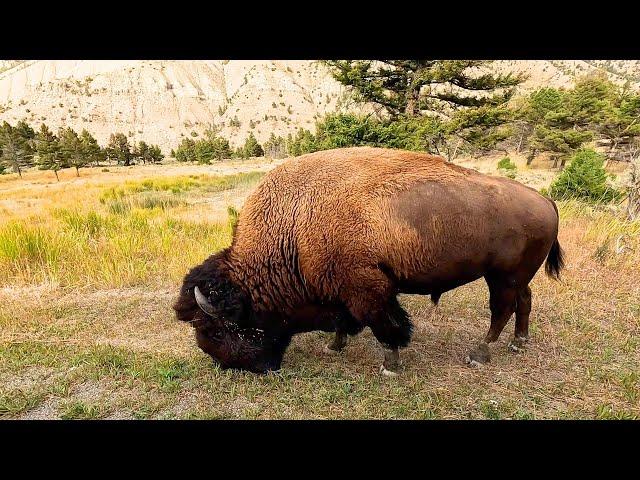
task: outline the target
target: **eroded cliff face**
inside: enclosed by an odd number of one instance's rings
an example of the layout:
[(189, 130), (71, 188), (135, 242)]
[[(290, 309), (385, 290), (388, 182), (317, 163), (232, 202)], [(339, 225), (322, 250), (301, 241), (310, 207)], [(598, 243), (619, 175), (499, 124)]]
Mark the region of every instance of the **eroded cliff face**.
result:
[[(78, 131), (85, 127), (104, 145), (112, 132), (126, 133), (132, 142), (141, 140), (160, 145), (166, 154), (184, 138), (197, 138), (214, 124), (234, 147), (242, 144), (251, 131), (261, 143), (273, 134), (285, 136), (301, 127), (313, 130), (316, 119), (330, 112), (357, 108), (348, 99), (346, 89), (333, 79), (324, 66), (314, 61), (131, 61), (27, 61), (1, 60), (0, 65), (0, 119), (14, 123), (25, 118), (35, 129), (43, 122), (55, 130), (62, 126), (70, 126)], [(640, 61), (498, 61), (491, 67), (502, 72), (510, 71), (526, 73), (530, 77), (519, 89), (525, 92), (543, 85), (570, 86), (577, 76), (603, 69), (615, 82), (630, 80), (636, 87), (640, 78)]]
[(0, 119), (13, 123), (24, 118), (35, 127), (43, 122), (55, 129), (61, 126), (70, 126), (78, 131), (85, 127), (103, 144), (112, 132), (124, 132), (134, 141), (142, 140), (158, 144), (167, 151), (176, 146), (185, 137), (203, 134), (212, 124), (220, 127), (221, 133), (236, 145), (243, 143), (250, 130), (262, 143), (273, 133), (285, 136), (300, 127), (312, 128), (316, 118), (337, 109), (344, 88), (333, 80), (325, 69), (313, 62), (290, 61), (27, 61), (12, 65), (5, 61), (0, 66)]

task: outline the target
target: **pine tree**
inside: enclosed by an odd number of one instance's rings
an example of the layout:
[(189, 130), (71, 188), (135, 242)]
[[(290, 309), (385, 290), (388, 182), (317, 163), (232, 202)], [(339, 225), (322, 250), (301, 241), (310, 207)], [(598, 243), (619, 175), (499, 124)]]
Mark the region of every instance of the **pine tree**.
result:
[(128, 138), (122, 133), (110, 134), (109, 142), (107, 148), (107, 155), (112, 159), (116, 160), (118, 164), (122, 164), (125, 166), (130, 166), (132, 158), (131, 146), (129, 145)]
[(27, 124), (25, 120), (21, 120), (16, 124), (15, 129), (16, 133), (29, 143), (35, 139), (36, 135), (35, 131)]
[(51, 132), (47, 126), (43, 123), (35, 138), (36, 142), (36, 150), (38, 157), (39, 168), (45, 170), (53, 170), (57, 180), (59, 181), (58, 171), (66, 167), (60, 145), (59, 139)]
[(581, 78), (577, 81), (574, 89), (570, 92), (569, 99), (570, 106), (574, 114), (574, 122), (577, 127), (591, 131), (598, 137), (606, 139), (609, 144), (609, 156), (627, 160), (632, 159), (633, 149), (633, 139), (640, 136), (640, 92), (634, 92), (629, 85), (619, 86), (613, 83), (603, 74), (592, 74)]
[(197, 159), (195, 152), (195, 141), (189, 138), (184, 138), (178, 147), (175, 151), (175, 157), (177, 161), (181, 162), (192, 161), (196, 161)]
[(164, 157), (159, 146), (157, 145), (151, 145), (148, 150), (148, 157), (150, 162), (153, 163), (158, 163), (162, 161)]
[(94, 163), (95, 167), (99, 166), (100, 161), (104, 161), (106, 158), (106, 152), (100, 146), (95, 138), (84, 128), (80, 136), (81, 147), (85, 159), (88, 164)]
[(260, 157), (264, 155), (264, 151), (261, 145), (257, 141), (257, 140), (251, 131), (246, 140), (243, 148), (245, 154), (245, 158), (256, 157)]
[(0, 128), (0, 162), (8, 168), (11, 168), (22, 177), (22, 169), (30, 165), (33, 157), (33, 150), (30, 144), (29, 138), (24, 136), (23, 132), (12, 126), (5, 121)]
[(276, 137), (274, 133), (271, 133), (268, 141), (264, 145), (264, 150), (265, 156), (272, 158), (283, 158), (286, 154), (286, 142), (284, 138), (280, 136)]
[(592, 132), (578, 128), (578, 119), (581, 115), (580, 111), (576, 109), (576, 103), (572, 101), (572, 92), (553, 88), (542, 88), (530, 94), (527, 105), (517, 114), (531, 126), (529, 143), (532, 150), (527, 162), (531, 163), (537, 151), (547, 151), (553, 154), (555, 168), (559, 159), (563, 168), (566, 160), (586, 142), (592, 139)]
[(146, 164), (149, 159), (149, 146), (144, 141), (140, 141), (135, 151), (134, 157), (135, 157), (142, 161), (142, 163)]
[[(493, 147), (498, 141), (507, 137), (509, 132), (502, 127), (512, 119), (505, 104), (512, 98), (515, 87), (524, 80), (523, 76), (508, 74), (504, 75), (488, 73), (489, 61), (462, 60), (333, 60), (326, 62), (336, 80), (351, 88), (357, 100), (372, 104), (392, 121), (403, 119), (408, 127), (415, 130), (426, 129), (431, 132), (429, 143), (436, 153), (445, 153), (450, 159), (455, 157), (463, 147), (473, 150), (486, 150)], [(426, 119), (426, 124), (422, 125), (419, 119)]]
[(72, 128), (68, 127), (66, 128), (62, 128), (59, 132), (60, 146), (65, 162), (76, 169), (76, 174), (79, 178), (79, 169), (87, 165), (88, 161), (85, 155), (83, 144), (78, 135)]
[(464, 60), (333, 60), (326, 62), (335, 79), (345, 85), (352, 87), (359, 100), (372, 103), (382, 107), (392, 117), (404, 116), (410, 118), (427, 113), (449, 114), (452, 109), (503, 105), (514, 93), (513, 88), (525, 79), (521, 76), (480, 73), (478, 70), (489, 65), (489, 61)]

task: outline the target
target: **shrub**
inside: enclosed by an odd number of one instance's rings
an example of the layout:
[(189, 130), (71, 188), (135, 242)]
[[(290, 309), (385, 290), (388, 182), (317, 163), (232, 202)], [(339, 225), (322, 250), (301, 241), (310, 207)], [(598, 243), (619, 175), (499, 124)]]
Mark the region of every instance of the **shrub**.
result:
[(509, 157), (505, 157), (499, 161), (497, 167), (498, 169), (507, 170), (516, 170), (517, 166), (513, 163)]
[(549, 189), (549, 195), (555, 199), (566, 199), (573, 198), (595, 202), (606, 203), (621, 198), (621, 193), (606, 183), (610, 176), (604, 169), (604, 156), (591, 149), (581, 149), (574, 154), (569, 165), (561, 173), (551, 185)]
[(239, 215), (239, 211), (232, 205), (227, 206), (228, 219), (229, 225), (233, 233), (234, 232), (237, 225)]
[(515, 178), (516, 174), (517, 166), (513, 163), (509, 157), (503, 157), (498, 163), (497, 167), (500, 172), (506, 176), (510, 178)]
[(244, 147), (243, 146), (245, 157), (260, 157), (264, 155), (264, 151), (261, 145), (257, 141), (257, 140), (253, 134), (254, 133), (250, 133), (246, 140)]
[(432, 146), (443, 134), (442, 124), (437, 119), (426, 117), (411, 119), (401, 119), (393, 121), (382, 121), (363, 116), (351, 114), (329, 114), (316, 123), (316, 136), (307, 130), (299, 129), (295, 137), (287, 141), (287, 147), (289, 155), (297, 155), (322, 150), (366, 145), (420, 151), (432, 151)]

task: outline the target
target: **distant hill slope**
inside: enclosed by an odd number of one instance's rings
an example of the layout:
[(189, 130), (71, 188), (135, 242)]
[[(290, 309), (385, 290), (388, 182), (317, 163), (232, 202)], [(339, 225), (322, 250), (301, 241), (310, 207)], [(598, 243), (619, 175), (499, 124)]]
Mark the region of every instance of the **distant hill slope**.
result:
[[(104, 145), (112, 132), (124, 132), (133, 141), (143, 140), (160, 145), (166, 154), (185, 137), (200, 136), (210, 125), (217, 125), (234, 146), (241, 145), (251, 130), (261, 143), (272, 133), (285, 136), (301, 127), (312, 129), (316, 118), (339, 109), (353, 109), (354, 105), (347, 103), (346, 89), (333, 79), (322, 65), (312, 61), (24, 61), (0, 60), (0, 119), (14, 123), (24, 118), (35, 127), (43, 122), (55, 129), (61, 126), (70, 126), (79, 131), (85, 127)], [(631, 81), (637, 88), (640, 84), (640, 61), (608, 61), (498, 61), (494, 68), (499, 71), (524, 72), (530, 76), (520, 89), (526, 91), (545, 85), (570, 86), (578, 76), (597, 70), (605, 71), (615, 82)]]

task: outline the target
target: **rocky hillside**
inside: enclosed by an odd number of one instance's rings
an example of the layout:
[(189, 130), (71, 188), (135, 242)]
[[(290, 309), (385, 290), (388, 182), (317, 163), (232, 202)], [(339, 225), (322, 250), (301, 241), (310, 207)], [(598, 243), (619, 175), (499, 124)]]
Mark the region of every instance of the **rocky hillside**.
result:
[[(272, 133), (285, 136), (300, 127), (312, 129), (316, 118), (338, 109), (353, 109), (344, 88), (334, 81), (323, 66), (313, 61), (30, 61), (0, 60), (0, 119), (14, 123), (23, 118), (36, 127), (42, 122), (56, 129), (60, 126), (70, 126), (78, 131), (85, 127), (104, 145), (112, 132), (124, 132), (134, 141), (143, 140), (160, 145), (166, 153), (184, 138), (202, 135), (207, 128), (215, 124), (235, 147), (242, 143), (251, 130), (261, 143)], [(520, 89), (526, 91), (543, 85), (570, 86), (577, 76), (602, 69), (616, 82), (631, 81), (636, 87), (640, 86), (640, 61), (499, 61), (493, 67), (500, 71), (524, 72), (530, 76)]]

